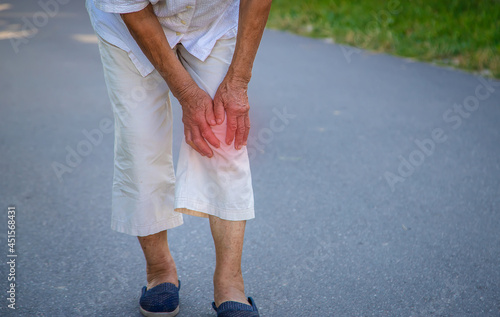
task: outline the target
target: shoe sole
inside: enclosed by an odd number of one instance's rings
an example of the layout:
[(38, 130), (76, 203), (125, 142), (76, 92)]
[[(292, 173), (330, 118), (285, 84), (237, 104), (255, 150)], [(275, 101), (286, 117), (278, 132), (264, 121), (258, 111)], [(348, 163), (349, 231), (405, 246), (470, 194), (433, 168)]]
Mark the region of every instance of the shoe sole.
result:
[(172, 317), (176, 316), (179, 312), (179, 305), (174, 311), (170, 312), (152, 312), (144, 310), (141, 306), (140, 308), (140, 312), (141, 312), (143, 316), (150, 317)]

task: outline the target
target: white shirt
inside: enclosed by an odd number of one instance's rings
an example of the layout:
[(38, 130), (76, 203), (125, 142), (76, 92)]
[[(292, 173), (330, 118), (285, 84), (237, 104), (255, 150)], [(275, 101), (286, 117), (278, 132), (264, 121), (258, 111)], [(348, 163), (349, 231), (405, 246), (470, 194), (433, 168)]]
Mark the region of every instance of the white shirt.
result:
[(95, 32), (106, 41), (126, 51), (139, 72), (142, 76), (146, 76), (153, 71), (154, 67), (147, 58), (131, 35), (119, 14), (140, 11), (151, 3), (169, 43), (172, 48), (180, 42), (187, 49), (190, 54), (203, 61), (209, 56), (217, 40), (223, 38), (232, 38), (236, 36), (237, 32), (239, 8), (239, 0), (220, 0), (214, 1), (204, 0), (86, 0), (86, 6)]

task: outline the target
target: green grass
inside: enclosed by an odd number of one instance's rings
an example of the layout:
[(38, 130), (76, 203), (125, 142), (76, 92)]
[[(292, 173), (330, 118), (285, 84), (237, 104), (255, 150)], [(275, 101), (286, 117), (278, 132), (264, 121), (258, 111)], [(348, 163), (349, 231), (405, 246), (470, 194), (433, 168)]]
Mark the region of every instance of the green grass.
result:
[(500, 0), (362, 0), (358, 1), (346, 0), (274, 0), (269, 18), (268, 27), (276, 29), (286, 30), (297, 34), (319, 38), (331, 38), (336, 42), (350, 45), (378, 52), (383, 52), (456, 67), (500, 78)]

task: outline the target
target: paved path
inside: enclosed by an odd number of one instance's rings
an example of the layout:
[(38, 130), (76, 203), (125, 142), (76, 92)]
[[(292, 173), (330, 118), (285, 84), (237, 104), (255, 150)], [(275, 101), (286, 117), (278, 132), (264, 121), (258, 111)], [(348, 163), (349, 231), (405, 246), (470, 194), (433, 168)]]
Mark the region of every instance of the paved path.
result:
[[(257, 218), (249, 222), (245, 244), (244, 269), (248, 293), (255, 298), (263, 316), (500, 316), (500, 82), (488, 83), (471, 74), (384, 55), (374, 54), (274, 31), (266, 31), (257, 60), (250, 89), (253, 120), (251, 150)], [(98, 52), (82, 1), (73, 0), (60, 5), (52, 18), (35, 2), (9, 0), (0, 6), (0, 33), (20, 27), (32, 32), (29, 20), (39, 30), (25, 42), (0, 41), (0, 133), (1, 279), (2, 297), (7, 297), (7, 206), (16, 205), (16, 312), (7, 308), (7, 300), (1, 299), (0, 316), (138, 316), (138, 295), (145, 280), (144, 263), (136, 238), (112, 232), (109, 227), (113, 139), (106, 126), (112, 115), (106, 93)], [(184, 225), (170, 232), (171, 245), (183, 284), (181, 316), (214, 316), (211, 307), (211, 276), (214, 266), (214, 253), (207, 221), (186, 216)], [(104, 137), (89, 148), (83, 131), (101, 130)], [(78, 150), (86, 155), (69, 166), (65, 160), (69, 152)], [(181, 137), (180, 113), (176, 106), (176, 151)], [(59, 181), (53, 168), (54, 162), (67, 166)]]

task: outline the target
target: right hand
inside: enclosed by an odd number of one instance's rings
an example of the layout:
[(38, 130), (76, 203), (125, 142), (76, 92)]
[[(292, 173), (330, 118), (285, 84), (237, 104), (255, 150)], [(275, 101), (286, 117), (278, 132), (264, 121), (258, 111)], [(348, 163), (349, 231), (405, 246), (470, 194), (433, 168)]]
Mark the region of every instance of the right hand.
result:
[(178, 99), (182, 107), (183, 113), (182, 119), (184, 126), (184, 133), (186, 143), (203, 156), (206, 156), (210, 158), (213, 156), (213, 152), (208, 143), (209, 143), (216, 148), (220, 148), (220, 142), (212, 131), (211, 126), (216, 124), (213, 108), (213, 101), (209, 95), (195, 84), (193, 84), (184, 90)]

